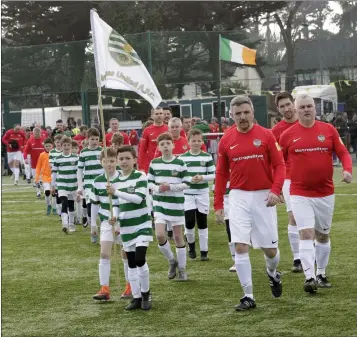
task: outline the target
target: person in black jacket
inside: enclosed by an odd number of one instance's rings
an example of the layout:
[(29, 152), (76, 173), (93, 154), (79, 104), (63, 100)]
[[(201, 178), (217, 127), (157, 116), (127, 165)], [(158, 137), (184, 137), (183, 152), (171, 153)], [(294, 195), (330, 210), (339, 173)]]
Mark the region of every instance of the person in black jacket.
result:
[(353, 149), (353, 152), (356, 153), (356, 158), (357, 156), (357, 113), (355, 113), (352, 119), (352, 121), (350, 125), (350, 131), (349, 129), (350, 135), (351, 145)]

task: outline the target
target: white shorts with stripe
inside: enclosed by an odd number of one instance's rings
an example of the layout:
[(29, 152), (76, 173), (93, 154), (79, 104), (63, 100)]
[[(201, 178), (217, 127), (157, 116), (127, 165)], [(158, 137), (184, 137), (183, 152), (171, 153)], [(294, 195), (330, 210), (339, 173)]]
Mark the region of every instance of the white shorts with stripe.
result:
[(292, 211), (291, 207), (290, 196), (290, 190), (291, 180), (289, 179), (285, 179), (284, 182), (282, 190), (287, 212), (291, 212)]
[(58, 195), (59, 199), (61, 197), (67, 197), (69, 201), (70, 200), (75, 200), (76, 198), (76, 191), (70, 191), (62, 190), (58, 190)]
[(209, 214), (210, 206), (210, 200), (208, 192), (203, 194), (194, 195), (186, 194), (185, 193), (185, 198), (184, 207), (185, 211), (191, 210), (194, 209), (198, 209), (199, 212), (205, 214)]
[(265, 200), (270, 190), (248, 191), (239, 190), (235, 189), (230, 191), (229, 196), (229, 216), (231, 235), (231, 242), (251, 245), (255, 248), (278, 248), (278, 243), (277, 216), (276, 207), (267, 207)]
[(318, 197), (316, 198), (292, 195), (290, 198), (292, 209), (297, 226), (298, 230), (307, 229), (314, 229), (319, 232), (323, 234), (327, 234), (330, 232), (332, 221), (334, 209), (335, 199), (335, 195), (332, 195), (324, 197)]
[(8, 163), (10, 163), (15, 160), (19, 161), (21, 164), (23, 161), (22, 156), (23, 158), (21, 151), (17, 151), (15, 152), (7, 152)]

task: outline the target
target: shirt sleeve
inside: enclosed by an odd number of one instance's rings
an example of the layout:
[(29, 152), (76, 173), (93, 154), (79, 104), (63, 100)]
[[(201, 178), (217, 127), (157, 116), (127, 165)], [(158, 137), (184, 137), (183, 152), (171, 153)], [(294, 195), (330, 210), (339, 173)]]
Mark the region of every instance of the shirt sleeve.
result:
[(219, 143), (218, 150), (217, 165), (216, 170), (215, 183), (214, 206), (215, 211), (223, 209), (223, 198), (226, 190), (226, 186), (229, 179), (229, 158), (228, 158), (224, 143), (224, 137)]
[(130, 141), (129, 137), (126, 133), (122, 133), (123, 137), (123, 144), (126, 145), (130, 145)]
[(269, 155), (273, 172), (273, 183), (271, 188), (271, 192), (277, 195), (280, 195), (285, 178), (286, 174), (286, 169), (284, 160), (282, 152), (280, 147), (273, 134), (269, 132), (268, 134), (269, 138), (268, 148), (269, 150)]
[(11, 130), (8, 130), (4, 135), (2, 138), (2, 142), (6, 145), (8, 146), (8, 142), (9, 132)]
[(147, 160), (147, 156), (148, 145), (148, 141), (146, 129), (145, 129), (143, 133), (142, 137), (140, 141), (139, 151), (138, 166), (139, 169), (142, 170), (146, 169), (147, 165), (146, 166)]
[(345, 146), (336, 129), (332, 127), (331, 126), (331, 130), (333, 139), (333, 147), (334, 151), (341, 162), (343, 167), (343, 170), (348, 172), (352, 175), (352, 158)]
[(30, 144), (32, 144), (28, 141), (24, 149), (24, 151), (23, 155), (26, 160), (27, 158), (27, 156), (32, 153), (29, 152), (31, 152), (31, 148)]
[(99, 203), (99, 196), (98, 189), (96, 187), (96, 182), (93, 182), (92, 188), (91, 199), (91, 203), (96, 204), (98, 205)]
[(203, 181), (213, 181), (215, 178), (215, 171), (216, 169), (214, 163), (212, 159), (210, 159), (207, 163), (206, 165), (207, 169), (207, 173), (204, 177), (203, 175)]

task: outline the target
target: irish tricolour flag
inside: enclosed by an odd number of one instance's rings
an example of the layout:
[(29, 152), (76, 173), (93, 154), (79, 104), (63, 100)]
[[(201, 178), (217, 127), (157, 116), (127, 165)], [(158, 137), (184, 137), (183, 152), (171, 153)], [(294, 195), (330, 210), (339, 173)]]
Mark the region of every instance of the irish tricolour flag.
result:
[(227, 39), (221, 37), (220, 42), (220, 59), (226, 61), (246, 65), (256, 65), (256, 50), (250, 49), (240, 44)]

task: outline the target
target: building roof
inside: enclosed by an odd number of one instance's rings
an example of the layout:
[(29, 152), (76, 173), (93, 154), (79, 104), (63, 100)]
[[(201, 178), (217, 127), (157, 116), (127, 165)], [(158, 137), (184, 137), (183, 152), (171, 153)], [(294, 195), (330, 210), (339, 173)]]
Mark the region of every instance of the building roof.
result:
[[(295, 57), (295, 70), (308, 70), (332, 68), (342, 68), (346, 67), (357, 66), (357, 37), (349, 38), (334, 37), (330, 39), (308, 40), (299, 40), (296, 42)], [(287, 71), (287, 54), (285, 53), (279, 67), (279, 71)]]

